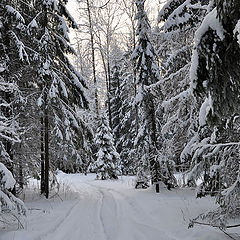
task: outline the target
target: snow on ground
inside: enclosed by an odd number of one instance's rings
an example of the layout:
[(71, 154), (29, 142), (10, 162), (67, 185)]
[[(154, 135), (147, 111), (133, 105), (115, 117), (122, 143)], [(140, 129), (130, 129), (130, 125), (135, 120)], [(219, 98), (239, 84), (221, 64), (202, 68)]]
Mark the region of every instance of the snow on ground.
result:
[(25, 229), (0, 230), (0, 240), (184, 240), (228, 240), (227, 236), (217, 229), (205, 226), (196, 226), (192, 229), (188, 229), (189, 220), (208, 209), (214, 208), (214, 202), (212, 198), (195, 199), (195, 194), (194, 190), (186, 189), (178, 189), (170, 191), (163, 187), (159, 194), (154, 193), (154, 189), (136, 190), (133, 186), (134, 182), (133, 177), (122, 177), (117, 181), (107, 181), (95, 180), (95, 175), (91, 174), (87, 176), (79, 174), (66, 174), (62, 173), (57, 176), (65, 190), (61, 195), (57, 195), (49, 200), (43, 199), (33, 199), (26, 204), (29, 210), (27, 218), (25, 221)]

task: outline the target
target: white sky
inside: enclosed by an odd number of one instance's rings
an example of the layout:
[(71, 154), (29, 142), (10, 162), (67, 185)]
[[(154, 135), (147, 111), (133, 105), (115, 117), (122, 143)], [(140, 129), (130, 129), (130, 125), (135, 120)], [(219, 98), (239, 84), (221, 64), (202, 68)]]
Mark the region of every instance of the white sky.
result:
[[(150, 22), (152, 26), (153, 27), (157, 25), (157, 20), (158, 14), (164, 2), (168, 1), (166, 0), (146, 0), (145, 7), (146, 11), (147, 11)], [(71, 14), (78, 23), (80, 23), (79, 21), (79, 17), (77, 9), (77, 0), (69, 0), (67, 6), (68, 9)], [(69, 35), (72, 40), (71, 42), (74, 43), (74, 39), (76, 36), (74, 32), (70, 29), (70, 33)], [(124, 22), (126, 21), (126, 17), (123, 17), (120, 23), (120, 25), (122, 21), (123, 30), (124, 26)], [(107, 2), (109, 0), (104, 0)], [(113, 0), (110, 0), (111, 1)]]
[[(148, 14), (149, 19), (152, 26), (156, 26), (157, 22), (157, 18), (160, 8), (161, 4), (159, 3), (164, 1), (166, 0), (146, 0), (145, 7)], [(76, 2), (78, 1), (74, 0), (69, 0), (67, 7), (69, 11), (72, 15), (73, 16), (77, 23), (81, 24), (80, 20), (79, 19), (77, 8), (78, 7)], [(102, 89), (99, 92), (99, 99), (103, 106), (104, 106), (105, 91), (105, 80), (104, 82), (100, 81), (98, 81), (98, 89)], [(121, 31), (125, 28), (126, 24), (125, 21), (129, 21), (125, 19), (127, 18), (126, 17), (122, 17), (120, 23), (121, 27), (122, 25)], [(76, 36), (74, 32), (70, 30), (70, 34), (69, 35), (72, 43), (73, 45), (75, 41), (76, 43), (76, 39), (74, 40)], [(102, 64), (101, 62), (98, 66), (100, 70), (101, 73), (102, 69)], [(100, 56), (96, 55), (96, 59), (101, 59)], [(121, 32), (119, 36), (120, 38), (122, 37)], [(84, 32), (82, 36), (84, 40)], [(107, 3), (108, 0), (106, 0)], [(118, 41), (121, 42), (121, 41), (122, 40)]]
[[(156, 23), (157, 19), (158, 13), (161, 7), (162, 4), (163, 6), (162, 2), (166, 2), (168, 0), (146, 0), (145, 6), (148, 11), (149, 14), (149, 18), (152, 23), (154, 20), (154, 24)], [(78, 19), (78, 15), (77, 10), (76, 0), (69, 0), (68, 4), (67, 5), (68, 9), (72, 15), (76, 20)]]

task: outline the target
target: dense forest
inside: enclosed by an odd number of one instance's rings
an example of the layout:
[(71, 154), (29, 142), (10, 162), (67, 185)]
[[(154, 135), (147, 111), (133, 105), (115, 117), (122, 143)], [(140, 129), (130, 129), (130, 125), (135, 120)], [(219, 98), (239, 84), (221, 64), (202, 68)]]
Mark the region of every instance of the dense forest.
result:
[[(185, 177), (184, 187), (197, 187), (196, 196), (200, 198), (209, 195), (215, 198), (219, 208), (197, 217), (219, 226), (225, 226), (229, 220), (240, 216), (240, 211), (240, 114), (240, 0), (175, 0), (159, 1), (159, 4), (144, 0), (76, 0), (75, 5), (74, 19), (70, 13), (67, 0), (1, 0), (0, 5), (0, 218), (10, 211), (25, 215), (26, 210), (20, 196), (31, 177), (41, 180), (40, 193), (48, 199), (50, 189), (56, 181), (56, 172), (60, 170), (67, 173), (96, 173), (97, 179), (116, 179), (121, 175), (136, 175), (136, 188), (147, 188), (153, 183), (156, 192), (160, 192), (159, 183), (164, 183), (169, 190), (179, 186), (174, 173), (182, 173)], [(157, 20), (152, 12), (158, 10)], [(196, 184), (200, 178), (202, 183)]]

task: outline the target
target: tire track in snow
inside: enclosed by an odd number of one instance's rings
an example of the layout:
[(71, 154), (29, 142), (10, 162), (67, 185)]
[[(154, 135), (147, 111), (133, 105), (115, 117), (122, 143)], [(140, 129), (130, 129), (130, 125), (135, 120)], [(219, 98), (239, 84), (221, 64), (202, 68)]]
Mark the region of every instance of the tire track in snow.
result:
[(96, 192), (99, 194), (100, 198), (100, 204), (98, 212), (98, 217), (102, 227), (102, 232), (104, 233), (105, 239), (106, 240), (111, 240), (116, 239), (115, 233), (116, 234), (117, 232), (119, 223), (116, 221), (118, 218), (118, 210), (116, 201), (113, 195), (107, 191), (105, 189), (89, 183), (86, 184), (95, 189), (95, 193)]
[[(76, 236), (83, 240), (121, 240), (125, 239), (130, 240), (155, 240), (157, 235), (159, 240), (175, 240), (175, 238), (170, 237), (166, 232), (159, 229), (158, 224), (153, 219), (149, 213), (142, 209), (140, 205), (136, 205), (128, 196), (114, 189), (96, 185), (91, 183), (81, 182), (78, 188), (74, 187), (81, 197), (71, 208), (56, 226), (40, 237), (38, 240), (65, 240), (65, 236), (69, 236), (69, 239), (76, 240)], [(74, 233), (72, 232), (73, 228), (68, 224), (74, 219), (78, 221), (77, 216), (80, 220), (83, 216), (79, 215), (81, 214), (76, 215), (75, 211), (80, 211), (83, 204), (88, 204), (87, 212), (84, 211), (88, 217), (88, 228), (81, 227), (87, 236), (87, 238), (82, 238), (79, 230)], [(66, 232), (62, 236), (58, 235), (65, 226)], [(89, 203), (90, 199), (93, 201)], [(81, 206), (81, 200), (83, 201)], [(65, 234), (69, 232), (69, 235)], [(59, 238), (55, 236), (60, 236)]]
[[(177, 240), (175, 237), (168, 233), (163, 229), (160, 228), (159, 224), (156, 220), (155, 217), (145, 210), (139, 205), (134, 203), (133, 201), (129, 201), (129, 197), (122, 193), (112, 189), (109, 190), (114, 192), (114, 193), (119, 195), (123, 200), (122, 202), (126, 203), (130, 206), (129, 207), (136, 213), (131, 215), (131, 221), (132, 221), (139, 226), (141, 231), (144, 227), (147, 230), (156, 231), (154, 232), (158, 233), (158, 240)], [(149, 239), (149, 237), (145, 232), (145, 238), (143, 239)], [(142, 218), (144, 215), (144, 219)], [(154, 239), (156, 238), (152, 238), (150, 239)]]
[(105, 227), (102, 213), (103, 209), (103, 204), (104, 196), (99, 190), (99, 192), (101, 195), (101, 200), (100, 198), (101, 203), (98, 214), (100, 222), (101, 222), (102, 229), (104, 234), (106, 238), (106, 240), (110, 240), (107, 234), (106, 229)]
[(52, 229), (45, 233), (41, 236), (36, 239), (38, 240), (42, 240), (46, 239), (49, 235), (53, 233), (58, 229), (59, 229), (60, 226), (64, 224), (63, 223), (67, 221), (67, 219), (72, 213), (75, 208), (76, 208), (80, 201), (80, 198), (76, 203), (72, 205), (72, 206), (67, 212), (64, 216)]
[[(91, 193), (88, 188), (87, 192), (86, 189), (82, 188), (81, 189), (77, 188), (76, 187), (74, 183), (70, 183), (73, 185), (72, 188), (75, 192), (78, 192), (79, 197), (78, 199), (61, 219), (52, 229), (46, 232), (42, 235), (36, 238), (36, 240), (47, 240), (52, 239), (52, 238), (57, 231), (61, 230), (60, 228), (67, 224), (72, 217), (76, 217), (74, 216), (76, 212), (79, 212), (79, 207), (81, 203), (81, 199), (82, 200), (86, 198), (91, 198)], [(92, 223), (90, 233), (92, 234), (89, 240), (94, 240), (94, 238), (93, 232), (94, 227)], [(60, 239), (62, 239), (65, 240), (64, 236)], [(71, 240), (71, 236), (69, 234), (69, 236)], [(82, 196), (86, 195), (85, 196), (85, 197)], [(57, 240), (61, 240), (59, 239), (57, 239)]]
[[(104, 196), (102, 192), (98, 190), (95, 186), (89, 183), (85, 183), (87, 182), (83, 183), (89, 187), (88, 190), (89, 193), (89, 188), (92, 189), (94, 189), (94, 193), (98, 195), (98, 199), (97, 199), (99, 203), (99, 205), (97, 209), (97, 219), (100, 224), (99, 224), (101, 227), (101, 231), (103, 235), (104, 239), (101, 240), (109, 240), (109, 239), (106, 232), (103, 220), (102, 214), (103, 202)], [(96, 237), (97, 235), (97, 240), (99, 236), (99, 232), (94, 231), (95, 235)], [(92, 224), (92, 229), (94, 229), (93, 225)], [(95, 237), (91, 238), (94, 239), (94, 238)]]
[[(176, 240), (176, 238), (168, 235), (164, 230), (159, 229), (158, 225), (149, 213), (145, 212), (139, 205), (139, 208), (132, 202), (129, 201), (127, 196), (124, 194), (113, 189), (109, 188), (99, 187), (102, 191), (104, 190), (111, 194), (117, 206), (117, 201), (120, 205), (118, 211), (118, 215), (120, 219), (121, 216), (122, 222), (126, 221), (129, 222), (129, 225), (135, 225), (135, 228), (139, 230), (137, 231), (139, 232), (137, 237), (134, 237), (134, 240), (140, 239), (139, 238), (141, 234), (143, 238), (144, 239), (152, 239), (154, 238), (149, 238), (149, 235), (153, 234), (153, 232), (158, 233), (157, 235), (163, 237), (162, 240)], [(140, 220), (144, 216), (145, 220), (144, 222)], [(132, 210), (133, 214), (129, 214)], [(148, 225), (146, 221), (150, 223)]]

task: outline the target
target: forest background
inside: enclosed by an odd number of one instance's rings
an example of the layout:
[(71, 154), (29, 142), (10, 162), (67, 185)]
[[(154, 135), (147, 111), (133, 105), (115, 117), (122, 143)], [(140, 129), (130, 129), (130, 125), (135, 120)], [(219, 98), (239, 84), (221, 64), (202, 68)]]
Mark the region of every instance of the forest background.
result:
[[(177, 186), (174, 171), (184, 171), (187, 177), (187, 186), (196, 186), (196, 182), (200, 177), (202, 181), (196, 192), (198, 197), (209, 195), (215, 196), (220, 208), (204, 215), (212, 224), (225, 225), (228, 219), (239, 216), (239, 183), (240, 179), (239, 142), (239, 90), (240, 12), (240, 3), (236, 0), (170, 0), (162, 4), (152, 2), (148, 13), (144, 0), (77, 1), (74, 9), (77, 19), (73, 19), (66, 6), (67, 0), (25, 0), (2, 0), (0, 4), (0, 171), (0, 184), (1, 215), (10, 210), (25, 214), (24, 205), (17, 197), (27, 184), (29, 176), (41, 179), (41, 193), (48, 198), (50, 185), (55, 182), (54, 172), (58, 169), (71, 173), (94, 171), (100, 179), (115, 178), (120, 174), (137, 174), (136, 187), (148, 187), (149, 178), (159, 192), (159, 182), (163, 182), (169, 189)], [(77, 30), (70, 45), (69, 28)], [(151, 13), (151, 8), (158, 12), (158, 17)]]

